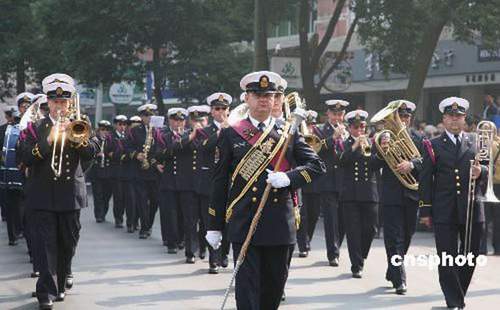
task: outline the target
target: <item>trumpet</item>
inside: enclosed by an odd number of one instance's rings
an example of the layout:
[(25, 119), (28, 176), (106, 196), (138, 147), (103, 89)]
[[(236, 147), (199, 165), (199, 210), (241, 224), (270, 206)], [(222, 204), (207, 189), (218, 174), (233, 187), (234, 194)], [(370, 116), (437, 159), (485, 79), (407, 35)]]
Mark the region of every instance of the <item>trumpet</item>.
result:
[(371, 145), (366, 135), (361, 135), (355, 140), (359, 141), (359, 145), (360, 149), (362, 155), (366, 157), (370, 157), (371, 155)]

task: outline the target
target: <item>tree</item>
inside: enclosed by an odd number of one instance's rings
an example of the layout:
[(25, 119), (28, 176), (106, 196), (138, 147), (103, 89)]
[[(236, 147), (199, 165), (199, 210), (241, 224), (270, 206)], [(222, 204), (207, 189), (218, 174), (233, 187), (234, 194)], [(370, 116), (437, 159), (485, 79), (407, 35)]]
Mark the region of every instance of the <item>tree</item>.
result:
[(169, 85), (179, 98), (186, 102), (196, 99), (202, 104), (208, 95), (214, 92), (221, 91), (228, 93), (235, 98), (239, 98), (241, 91), (239, 87), (239, 82), (242, 76), (249, 72), (252, 68), (252, 52), (239, 45), (233, 44), (231, 45), (227, 44), (222, 46), (216, 47), (188, 57), (180, 59), (168, 67), (167, 72), (169, 79)]
[(347, 3), (346, 0), (332, 1), (336, 2), (335, 9), (328, 23), (324, 36), (320, 39), (316, 32), (309, 39), (309, 29), (311, 13), (313, 9), (313, 0), (300, 0), (299, 5), (299, 32), (300, 48), (301, 68), (303, 87), (303, 93), (310, 107), (318, 106), (320, 99), (320, 93), (330, 75), (334, 72), (345, 57), (347, 49), (351, 40), (358, 21), (357, 15), (352, 22), (344, 40), (341, 50), (336, 55), (332, 63), (320, 75), (320, 65), (325, 56), (326, 49), (331, 39), (342, 12)]
[(37, 35), (37, 29), (31, 21), (32, 17), (30, 5), (31, 1), (25, 0), (0, 0), (0, 78), (2, 87), (5, 91), (0, 94), (0, 98), (12, 96), (13, 86), (11, 80), (15, 77), (16, 83), (15, 85), (17, 93), (25, 91), (27, 82), (26, 70), (30, 65), (34, 54), (31, 48), (34, 41)]
[(418, 102), (434, 52), (442, 32), (447, 27), (453, 31), (453, 38), (459, 41), (471, 43), (480, 43), (487, 46), (496, 47), (500, 42), (500, 31), (496, 24), (500, 16), (500, 0), (484, 1), (452, 0), (425, 0), (421, 1), (405, 0), (387, 0), (383, 1), (356, 1), (355, 13), (359, 18), (359, 26), (358, 33), (362, 43), (371, 51), (379, 55), (381, 67), (386, 73), (390, 72), (408, 74), (409, 80), (406, 91), (406, 99)]

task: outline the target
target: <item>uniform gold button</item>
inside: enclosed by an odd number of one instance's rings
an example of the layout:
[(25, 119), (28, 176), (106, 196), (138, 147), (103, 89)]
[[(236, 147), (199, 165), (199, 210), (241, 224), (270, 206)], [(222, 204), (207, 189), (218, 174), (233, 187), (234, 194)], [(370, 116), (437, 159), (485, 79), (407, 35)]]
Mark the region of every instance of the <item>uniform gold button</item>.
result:
[(70, 165), (70, 162), (66, 162), (66, 165)]
[(257, 200), (257, 198), (256, 197), (252, 197), (252, 202), (254, 202), (254, 204)]
[(365, 176), (368, 176), (368, 173), (365, 173)]
[(365, 178), (365, 181), (368, 181), (368, 178)]
[(173, 156), (174, 159), (176, 159), (176, 156)]
[(196, 159), (198, 157), (195, 155), (194, 154), (193, 159)]
[(365, 161), (364, 164), (367, 165), (369, 163)]
[(358, 172), (355, 172), (356, 177), (358, 174)]
[(275, 197), (273, 200), (274, 203), (277, 203), (278, 201), (277, 197), (276, 199)]
[(173, 174), (176, 175), (176, 171), (174, 171)]
[(337, 169), (339, 167), (336, 165), (334, 165), (334, 169)]
[(356, 167), (358, 164), (358, 162), (355, 162)]
[(69, 174), (70, 170), (71, 169), (66, 169), (66, 173), (67, 171)]
[(278, 192), (278, 189), (274, 188), (273, 191), (274, 193)]
[(67, 158), (69, 158), (69, 155), (67, 154), (64, 156)]
[(456, 186), (459, 187), (460, 185), (460, 183), (456, 183)]
[(358, 178), (355, 178), (355, 181), (358, 181)]
[(358, 169), (358, 167), (355, 167), (356, 172)]
[(457, 190), (457, 194), (460, 194), (462, 192), (458, 191)]
[(257, 187), (253, 187), (252, 190), (253, 192), (257, 192), (258, 188)]
[(67, 175), (66, 180), (70, 180), (70, 177), (68, 176)]
[(461, 179), (460, 178), (457, 174), (456, 179), (457, 180)]
[(457, 169), (454, 170), (455, 173), (459, 173), (459, 170)]
[(195, 150), (193, 150), (193, 154), (197, 154), (197, 151)]
[(173, 168), (176, 169), (176, 166), (174, 164)]
[(197, 164), (196, 163), (196, 161), (193, 161), (193, 165)]
[(176, 164), (176, 161), (173, 161), (173, 164)]
[(196, 170), (196, 167), (193, 167), (193, 170)]
[(57, 181), (57, 177), (54, 177), (53, 180), (56, 181)]

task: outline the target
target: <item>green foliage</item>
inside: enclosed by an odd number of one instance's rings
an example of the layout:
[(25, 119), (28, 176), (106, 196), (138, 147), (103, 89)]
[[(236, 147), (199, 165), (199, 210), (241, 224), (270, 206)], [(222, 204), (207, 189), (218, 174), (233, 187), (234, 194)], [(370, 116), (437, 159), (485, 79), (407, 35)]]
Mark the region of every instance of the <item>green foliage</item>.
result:
[(425, 31), (428, 25), (439, 19), (445, 18), (446, 26), (452, 28), (454, 39), (465, 42), (486, 44), (492, 47), (497, 46), (500, 42), (500, 29), (497, 25), (500, 15), (500, 0), (481, 1), (459, 0), (386, 0), (382, 1), (355, 1), (354, 11), (360, 17), (358, 29), (358, 35), (362, 42), (369, 50), (377, 53), (380, 57), (382, 67), (386, 72), (409, 73), (413, 68), (414, 64), (419, 63), (417, 57), (426, 38)]

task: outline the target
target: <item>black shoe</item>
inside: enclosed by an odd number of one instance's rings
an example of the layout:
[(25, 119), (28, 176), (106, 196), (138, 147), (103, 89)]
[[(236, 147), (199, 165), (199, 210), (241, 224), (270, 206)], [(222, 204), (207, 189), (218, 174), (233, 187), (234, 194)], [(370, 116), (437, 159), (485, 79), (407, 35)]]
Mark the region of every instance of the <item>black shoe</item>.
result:
[(286, 299), (286, 294), (284, 290), (281, 298), (281, 301), (285, 301)]
[(186, 261), (184, 261), (188, 264), (194, 264), (195, 262), (195, 258), (193, 257), (186, 257)]
[(13, 241), (9, 241), (9, 246), (16, 246), (18, 244), (17, 240), (11, 240)]
[(175, 248), (168, 248), (167, 251), (168, 254), (177, 254), (177, 249)]
[(152, 230), (150, 229), (146, 231), (147, 236), (150, 237), (152, 233)]
[(356, 271), (358, 272), (352, 272), (352, 277), (354, 278), (361, 279), (362, 277), (362, 272), (360, 271)]
[(178, 247), (179, 251), (180, 250), (184, 249), (185, 245), (184, 246), (184, 242), (180, 242), (177, 247)]
[(65, 293), (63, 292), (62, 292), (58, 294), (55, 300), (56, 302), (60, 302), (64, 301), (65, 297)]
[(220, 273), (218, 271), (219, 267), (217, 266), (210, 266), (209, 269), (208, 273), (211, 274), (216, 274)]
[(401, 295), (405, 295), (407, 291), (407, 288), (405, 283), (403, 283), (397, 287), (396, 290), (396, 294)]
[(135, 230), (134, 229), (132, 226), (128, 226), (127, 228), (127, 232), (130, 233), (134, 233)]
[(102, 218), (96, 218), (96, 222), (99, 223), (103, 223), (104, 221), (104, 219)]
[(226, 268), (228, 267), (228, 259), (226, 255), (221, 261), (221, 267)]
[(38, 278), (40, 275), (41, 274), (37, 271), (35, 271), (31, 273), (30, 276), (32, 278)]
[(300, 251), (298, 256), (302, 258), (304, 258), (308, 257), (308, 252), (306, 251)]
[(53, 302), (51, 301), (46, 301), (42, 302), (39, 302), (39, 309), (42, 310), (48, 310), (53, 309)]
[(71, 275), (72, 276), (68, 276), (66, 280), (65, 287), (65, 288), (69, 290), (70, 289), (72, 288), (74, 283), (73, 280), (73, 276)]
[(329, 261), (329, 266), (336, 267), (340, 266), (339, 265), (339, 259), (337, 258), (335, 258)]
[(148, 236), (147, 232), (143, 232), (145, 231), (139, 233), (139, 239), (147, 239), (148, 237)]
[(206, 252), (204, 251), (200, 251), (199, 257), (201, 260), (205, 259), (206, 255)]
[(32, 293), (31, 297), (34, 298), (38, 297), (37, 296), (36, 292), (32, 292)]

